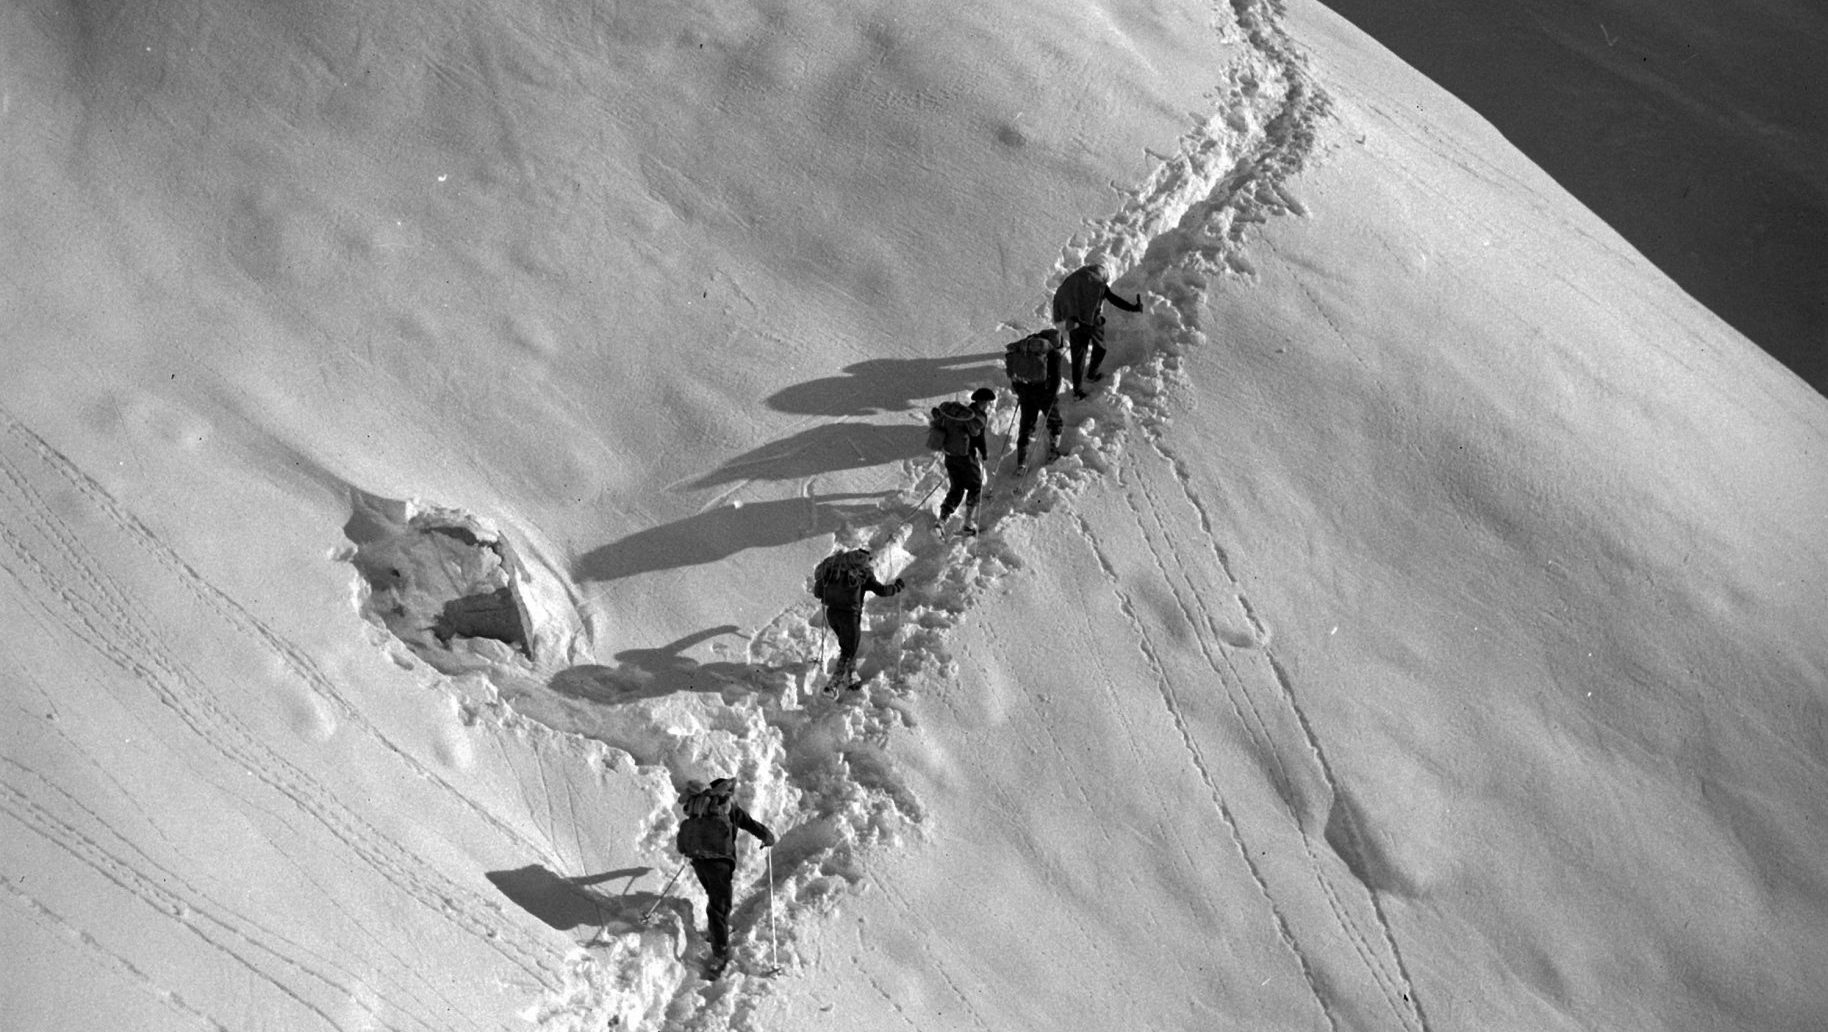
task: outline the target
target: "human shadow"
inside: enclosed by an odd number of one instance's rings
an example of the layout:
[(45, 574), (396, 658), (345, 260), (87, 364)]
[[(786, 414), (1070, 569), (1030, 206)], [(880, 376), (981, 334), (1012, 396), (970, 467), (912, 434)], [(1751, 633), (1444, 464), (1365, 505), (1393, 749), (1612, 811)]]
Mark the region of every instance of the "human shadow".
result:
[(726, 462), (723, 466), (689, 483), (688, 488), (702, 489), (745, 480), (793, 480), (841, 470), (866, 468), (925, 455), (924, 427), (911, 423), (885, 425), (854, 422), (824, 424), (760, 447)]
[(740, 508), (720, 506), (672, 523), (637, 532), (620, 540), (591, 550), (574, 562), (571, 574), (576, 582), (609, 581), (645, 573), (715, 562), (751, 548), (775, 547), (842, 530), (853, 521), (862, 519), (877, 511), (884, 495), (851, 493), (814, 498), (793, 498), (745, 504)]
[(993, 351), (978, 354), (915, 359), (878, 358), (861, 361), (845, 367), (840, 375), (811, 380), (784, 388), (765, 399), (770, 407), (783, 412), (841, 417), (903, 411), (916, 408), (916, 402), (985, 385), (989, 378), (1001, 372), (996, 363), (1002, 353)]
[[(630, 892), (635, 880), (653, 872), (651, 867), (633, 867), (574, 878), (561, 877), (541, 864), (531, 864), (518, 869), (486, 872), (486, 876), (504, 896), (555, 930), (566, 932), (582, 927), (603, 928), (612, 932), (640, 930), (643, 918), (662, 898), (661, 893), (652, 891)], [(628, 878), (628, 884), (620, 894), (610, 896), (588, 891), (591, 887), (620, 878)]]
[(731, 685), (741, 683), (753, 669), (748, 663), (728, 662), (701, 663), (682, 654), (688, 649), (716, 636), (740, 633), (736, 624), (704, 630), (659, 648), (625, 650), (616, 654), (617, 666), (586, 664), (561, 670), (549, 681), (549, 687), (559, 694), (607, 705), (662, 697), (683, 692), (716, 693)]

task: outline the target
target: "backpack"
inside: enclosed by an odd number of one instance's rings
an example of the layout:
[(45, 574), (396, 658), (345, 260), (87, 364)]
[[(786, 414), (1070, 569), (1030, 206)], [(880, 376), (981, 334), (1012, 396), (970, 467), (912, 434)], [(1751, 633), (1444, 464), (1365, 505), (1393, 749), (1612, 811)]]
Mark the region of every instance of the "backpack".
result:
[(983, 416), (968, 404), (954, 400), (942, 403), (931, 411), (927, 444), (930, 450), (940, 451), (949, 456), (965, 457), (971, 453), (971, 440), (985, 430)]
[(694, 859), (729, 858), (735, 855), (735, 828), (731, 814), (734, 803), (735, 779), (719, 778), (707, 785), (697, 780), (689, 781), (682, 805), (685, 814), (676, 836), (675, 845), (680, 855)]
[(1038, 384), (1046, 381), (1048, 377), (1049, 356), (1056, 346), (1057, 339), (1041, 334), (1036, 334), (1006, 345), (1005, 371), (1012, 384)]
[(813, 591), (825, 604), (854, 605), (861, 595), (864, 586), (873, 575), (873, 556), (867, 548), (857, 548), (834, 553), (823, 560), (816, 566), (813, 575)]

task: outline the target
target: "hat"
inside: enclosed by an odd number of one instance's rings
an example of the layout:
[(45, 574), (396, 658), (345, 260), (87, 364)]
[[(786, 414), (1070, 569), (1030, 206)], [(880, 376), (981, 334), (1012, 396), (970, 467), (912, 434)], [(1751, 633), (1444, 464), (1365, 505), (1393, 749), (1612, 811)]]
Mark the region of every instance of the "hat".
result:
[(995, 391), (986, 387), (980, 387), (971, 393), (970, 400), (973, 402), (995, 402), (997, 395)]

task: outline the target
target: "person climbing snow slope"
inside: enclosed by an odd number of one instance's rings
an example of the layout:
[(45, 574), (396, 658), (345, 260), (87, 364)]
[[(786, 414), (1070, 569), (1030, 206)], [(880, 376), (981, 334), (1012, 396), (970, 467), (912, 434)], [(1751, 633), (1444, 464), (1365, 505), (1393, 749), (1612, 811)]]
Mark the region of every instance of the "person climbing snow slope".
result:
[(1067, 276), (1055, 292), (1052, 303), (1053, 320), (1070, 345), (1073, 394), (1077, 399), (1086, 397), (1082, 384), (1102, 379), (1100, 367), (1105, 354), (1102, 303), (1107, 300), (1119, 308), (1131, 312), (1140, 312), (1142, 308), (1140, 296), (1134, 301), (1124, 299), (1110, 290), (1105, 265), (1093, 262), (1082, 267)]
[(704, 972), (708, 979), (720, 976), (729, 959), (729, 919), (733, 898), (733, 882), (738, 854), (737, 828), (759, 839), (765, 848), (774, 846), (776, 839), (772, 831), (734, 802), (736, 783), (733, 778), (717, 778), (708, 783), (690, 779), (681, 800), (685, 815), (674, 841), (679, 852), (688, 859), (706, 896), (707, 939), (712, 951)]
[(856, 656), (861, 636), (863, 604), (867, 593), (891, 597), (904, 589), (904, 582), (898, 578), (892, 584), (884, 585), (874, 575), (871, 552), (864, 547), (834, 553), (821, 561), (814, 571), (812, 589), (823, 604), (827, 624), (836, 635), (839, 651), (837, 662), (825, 688), (825, 694), (835, 696), (840, 688), (856, 689), (862, 685), (855, 671)]
[(996, 401), (996, 391), (981, 386), (971, 394), (969, 405), (954, 401), (945, 402), (931, 410), (928, 446), (942, 453), (949, 488), (940, 505), (937, 516), (938, 526), (942, 528), (953, 512), (963, 503), (964, 516), (960, 531), (968, 535), (976, 532), (975, 514), (984, 483), (983, 459), (988, 455), (985, 434), (989, 406)]
[(1059, 456), (1058, 440), (1063, 428), (1063, 420), (1058, 410), (1058, 396), (1063, 377), (1061, 340), (1058, 331), (1050, 327), (1006, 346), (1005, 370), (1018, 403), (1019, 410), (1015, 451), (1017, 476), (1027, 471), (1027, 451), (1037, 422), (1044, 419), (1048, 442), (1046, 460)]

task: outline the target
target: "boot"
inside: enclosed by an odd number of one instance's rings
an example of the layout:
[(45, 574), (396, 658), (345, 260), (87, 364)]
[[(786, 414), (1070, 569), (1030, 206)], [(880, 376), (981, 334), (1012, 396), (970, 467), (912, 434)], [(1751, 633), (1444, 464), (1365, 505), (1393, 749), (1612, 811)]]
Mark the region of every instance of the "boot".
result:
[(854, 665), (854, 658), (840, 658), (835, 665), (831, 675), (823, 687), (822, 691), (824, 695), (830, 698), (837, 698), (842, 689), (851, 685), (855, 678)]

